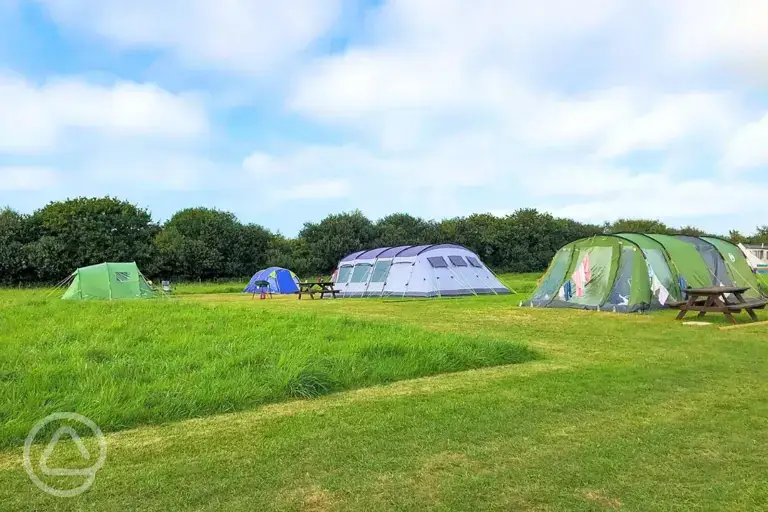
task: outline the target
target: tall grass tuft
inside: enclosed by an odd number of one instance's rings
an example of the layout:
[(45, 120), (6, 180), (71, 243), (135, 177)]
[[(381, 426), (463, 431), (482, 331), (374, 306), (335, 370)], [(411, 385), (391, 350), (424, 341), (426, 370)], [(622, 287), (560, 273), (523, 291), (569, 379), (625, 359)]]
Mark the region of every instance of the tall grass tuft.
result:
[(107, 431), (246, 409), (273, 402), (317, 397), (333, 392), (430, 375), (495, 365), (520, 363), (537, 358), (538, 354), (525, 346), (510, 341), (482, 339), (468, 335), (441, 333), (406, 324), (300, 311), (256, 309), (171, 300), (106, 302), (96, 301), (70, 302), (53, 299), (46, 301), (8, 301), (0, 319), (0, 446), (20, 445), (33, 423), (53, 412), (76, 412), (89, 417)]

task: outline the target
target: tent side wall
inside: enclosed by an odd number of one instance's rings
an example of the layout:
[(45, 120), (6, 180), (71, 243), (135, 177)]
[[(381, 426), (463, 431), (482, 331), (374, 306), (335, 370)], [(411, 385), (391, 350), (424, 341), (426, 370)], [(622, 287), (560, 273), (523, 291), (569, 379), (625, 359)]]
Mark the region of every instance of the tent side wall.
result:
[(758, 280), (742, 251), (735, 245), (727, 241), (712, 237), (702, 237), (702, 239), (712, 244), (719, 252), (722, 256), (728, 272), (735, 286), (749, 287), (751, 289), (744, 295), (750, 298), (757, 298), (762, 297)]
[(629, 240), (619, 240), (620, 257), (613, 288), (607, 299), (601, 308), (618, 312), (631, 312), (644, 311), (654, 307), (648, 269), (645, 256), (641, 249)]
[(579, 240), (573, 244), (574, 255), (566, 272), (566, 279), (556, 298), (551, 301), (550, 306), (583, 309), (597, 309), (605, 304), (613, 290), (621, 256), (621, 246), (617, 237), (607, 236), (602, 236)]
[(567, 279), (569, 269), (573, 258), (575, 254), (575, 246), (576, 242), (572, 242), (559, 250), (555, 255), (549, 267), (543, 276), (539, 281), (538, 285), (531, 298), (525, 305), (537, 307), (547, 307), (554, 299), (558, 298), (558, 293), (565, 283)]
[(536, 307), (573, 308), (580, 309), (606, 309), (625, 312), (646, 310), (652, 307), (650, 282), (644, 252), (633, 241), (610, 235), (579, 240), (566, 245), (556, 254), (533, 295), (526, 305)]
[[(674, 265), (672, 264), (671, 257), (662, 244), (649, 236), (644, 234), (634, 233), (621, 233), (616, 235), (620, 237), (631, 241), (637, 245), (642, 251), (648, 267), (648, 278), (650, 283), (654, 276), (658, 279), (658, 284), (666, 290), (672, 300), (678, 302), (683, 300), (680, 277)], [(661, 288), (653, 290), (652, 304), (652, 308), (657, 308), (662, 306), (659, 296)]]
[[(409, 291), (426, 293), (430, 296), (487, 295), (510, 293), (508, 288), (504, 286), (488, 268), (482, 263), (477, 255), (462, 247), (446, 245), (442, 245), (426, 251), (419, 255)], [(478, 266), (474, 266), (471, 262), (477, 262)], [(413, 285), (419, 289), (410, 289)]]
[(107, 263), (107, 272), (110, 289), (110, 298), (116, 299), (127, 298), (146, 298), (154, 295), (139, 270), (136, 263)]
[(733, 282), (727, 270), (723, 257), (715, 246), (711, 243), (702, 238), (690, 236), (678, 235), (675, 237), (694, 246), (697, 250), (707, 266), (714, 285), (721, 286), (732, 286)]
[(299, 291), (298, 282), (298, 278), (292, 271), (285, 269), (276, 270), (276, 276), (275, 278), (278, 291), (281, 294), (290, 294)]
[(62, 299), (82, 299), (81, 287), (81, 283), (80, 279), (79, 270), (77, 270), (70, 276), (71, 278), (70, 284), (65, 292), (62, 297)]
[(670, 235), (647, 235), (662, 245), (670, 256), (670, 263), (679, 276), (683, 278), (680, 284), (681, 291), (687, 287), (697, 288), (713, 286), (714, 284), (712, 270), (708, 267), (695, 246)]
[(415, 270), (417, 259), (413, 257), (402, 258), (398, 257), (391, 259), (391, 264), (381, 288), (381, 296), (405, 296), (408, 292), (413, 274)]
[(110, 282), (108, 274), (108, 265), (105, 263), (101, 264), (82, 268), (78, 270), (79, 284), (80, 291), (79, 298), (84, 299), (112, 299), (110, 287)]

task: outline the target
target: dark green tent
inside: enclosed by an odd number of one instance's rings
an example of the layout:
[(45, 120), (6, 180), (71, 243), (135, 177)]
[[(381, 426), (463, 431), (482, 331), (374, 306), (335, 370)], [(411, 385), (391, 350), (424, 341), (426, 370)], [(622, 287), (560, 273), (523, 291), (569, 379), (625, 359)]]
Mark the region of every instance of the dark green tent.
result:
[(739, 248), (731, 243), (717, 238), (625, 233), (582, 239), (567, 245), (558, 252), (527, 305), (538, 307), (561, 307), (585, 309), (604, 309), (627, 312), (660, 308), (684, 299), (683, 290), (688, 287), (727, 286), (742, 286), (750, 288), (745, 297), (761, 297), (757, 279)]

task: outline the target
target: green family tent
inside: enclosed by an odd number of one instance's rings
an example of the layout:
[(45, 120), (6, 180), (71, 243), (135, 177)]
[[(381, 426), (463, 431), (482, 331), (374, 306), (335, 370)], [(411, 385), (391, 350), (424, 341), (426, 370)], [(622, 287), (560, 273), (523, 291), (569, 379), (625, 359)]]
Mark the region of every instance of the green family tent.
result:
[(62, 297), (64, 299), (104, 299), (149, 298), (156, 294), (149, 285), (135, 263), (104, 263), (77, 269), (70, 277), (71, 283), (68, 289)]
[(688, 287), (693, 288), (715, 286), (741, 286), (750, 288), (745, 297), (757, 298), (762, 295), (755, 275), (741, 250), (734, 244), (718, 238), (627, 233), (605, 236), (598, 236), (573, 242), (558, 251), (527, 306), (590, 309), (602, 309), (621, 312), (631, 312), (657, 309), (685, 299), (684, 290)]

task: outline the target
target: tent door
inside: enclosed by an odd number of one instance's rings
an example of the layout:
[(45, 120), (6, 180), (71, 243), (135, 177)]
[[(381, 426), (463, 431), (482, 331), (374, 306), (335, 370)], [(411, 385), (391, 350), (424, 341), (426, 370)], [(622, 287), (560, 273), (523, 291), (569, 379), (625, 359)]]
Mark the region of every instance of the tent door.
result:
[(384, 291), (384, 287), (388, 277), (392, 264), (392, 260), (377, 260), (373, 267), (370, 278), (366, 288), (365, 295), (380, 296)]
[(413, 262), (407, 261), (403, 262), (394, 263), (391, 267), (384, 283), (381, 283), (382, 295), (399, 294), (404, 294), (407, 290), (407, 285), (412, 272)]

